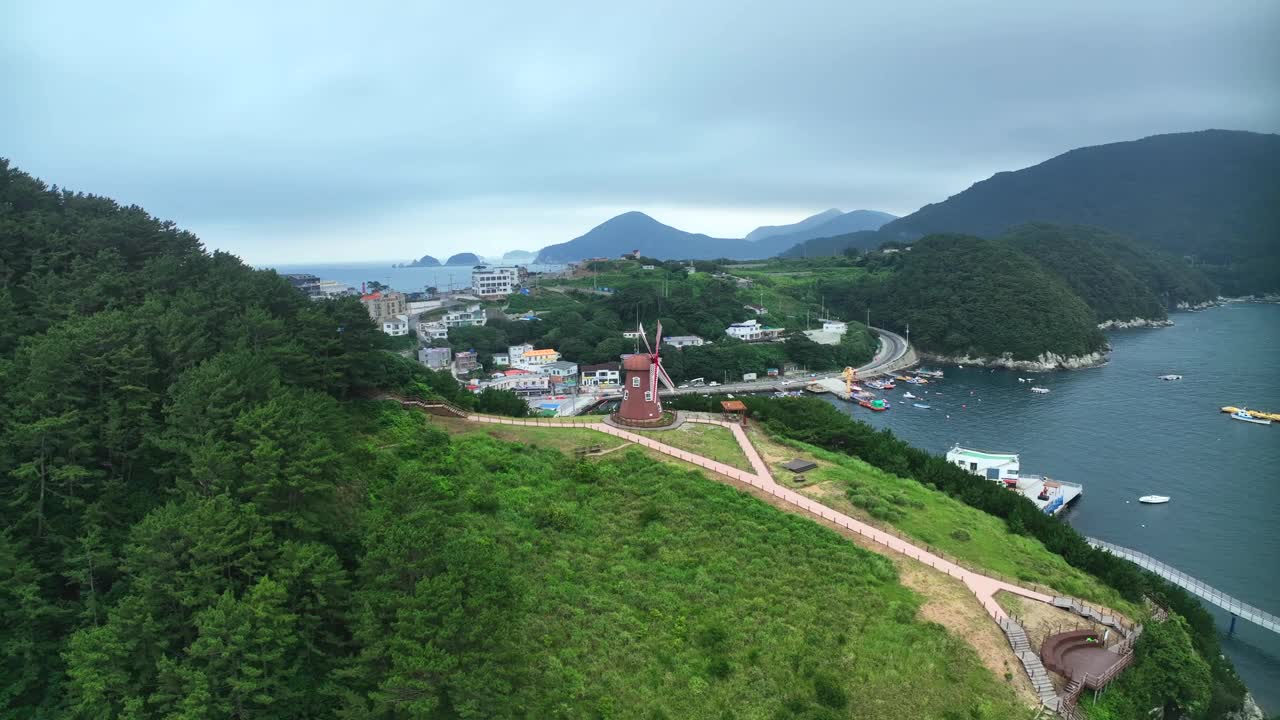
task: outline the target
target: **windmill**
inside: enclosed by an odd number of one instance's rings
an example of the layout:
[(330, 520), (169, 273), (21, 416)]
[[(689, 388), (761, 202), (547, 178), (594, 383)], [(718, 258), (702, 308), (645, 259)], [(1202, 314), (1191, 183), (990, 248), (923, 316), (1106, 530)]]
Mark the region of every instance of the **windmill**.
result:
[(661, 363), (660, 351), (662, 331), (659, 322), (655, 339), (655, 345), (651, 345), (642, 325), (637, 326), (640, 337), (644, 342), (647, 352), (630, 355), (624, 358), (623, 367), (625, 372), (622, 402), (613, 417), (619, 423), (630, 425), (653, 426), (663, 424), (663, 419), (658, 386), (659, 382), (672, 391), (676, 388)]

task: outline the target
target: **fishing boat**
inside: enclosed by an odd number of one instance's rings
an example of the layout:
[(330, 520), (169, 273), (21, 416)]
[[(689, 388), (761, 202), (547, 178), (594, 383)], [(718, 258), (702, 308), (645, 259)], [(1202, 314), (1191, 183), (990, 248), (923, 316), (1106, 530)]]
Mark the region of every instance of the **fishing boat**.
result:
[(918, 397), (909, 391), (908, 391), (903, 395), (904, 399), (914, 399)]
[(1165, 374), (1167, 375), (1158, 376), (1158, 379), (1165, 381), (1174, 381), (1183, 379), (1183, 376), (1179, 374)]
[(930, 405), (923, 403), (913, 403), (913, 407), (921, 409), (931, 409)]
[(1229, 416), (1233, 419), (1243, 421), (1255, 424), (1270, 425), (1273, 420), (1254, 416), (1245, 408), (1241, 408)]
[(857, 401), (859, 405), (873, 411), (883, 411), (888, 409), (888, 404), (882, 399), (864, 399)]
[(1139, 498), (1139, 503), (1150, 504), (1161, 504), (1169, 502), (1170, 498), (1169, 496), (1147, 495)]
[(1032, 387), (1031, 392), (1038, 394), (1046, 394), (1050, 393), (1050, 389), (1041, 387)]

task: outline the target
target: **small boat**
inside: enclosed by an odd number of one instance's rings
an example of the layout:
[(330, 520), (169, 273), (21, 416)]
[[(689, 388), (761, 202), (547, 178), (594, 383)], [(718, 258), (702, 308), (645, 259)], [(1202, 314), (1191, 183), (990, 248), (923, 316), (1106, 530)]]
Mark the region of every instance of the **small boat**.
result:
[(1038, 394), (1047, 394), (1051, 392), (1048, 388), (1038, 387), (1032, 387), (1031, 392)]
[(1246, 408), (1241, 408), (1229, 416), (1233, 419), (1257, 424), (1268, 425), (1272, 423), (1271, 419), (1256, 417), (1251, 414)]
[(918, 397), (910, 392), (911, 391), (908, 391), (903, 395), (904, 399), (914, 399)]
[(1183, 376), (1178, 374), (1167, 374), (1158, 377), (1158, 379), (1165, 381), (1174, 381), (1183, 379)]
[(913, 403), (913, 407), (921, 409), (931, 409), (930, 405), (923, 403)]
[(1139, 503), (1150, 504), (1160, 504), (1167, 503), (1171, 500), (1169, 496), (1147, 495), (1139, 498)]
[(888, 405), (883, 399), (874, 399), (870, 400), (864, 399), (857, 402), (861, 406), (874, 411), (883, 411), (888, 409)]

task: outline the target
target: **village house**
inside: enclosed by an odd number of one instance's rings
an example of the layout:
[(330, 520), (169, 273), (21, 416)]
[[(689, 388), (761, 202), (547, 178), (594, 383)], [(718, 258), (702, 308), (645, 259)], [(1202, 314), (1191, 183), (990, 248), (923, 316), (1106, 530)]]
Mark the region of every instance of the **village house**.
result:
[(377, 322), (385, 318), (407, 313), (405, 294), (388, 290), (387, 292), (375, 292), (361, 296), (361, 302), (365, 307), (371, 319)]
[(452, 352), (450, 348), (446, 347), (424, 347), (419, 349), (418, 354), (418, 361), (423, 365), (432, 370), (439, 370), (447, 368), (452, 360)]
[(409, 334), (409, 323), (407, 315), (402, 314), (393, 316), (381, 318), (381, 329), (386, 334), (394, 337), (405, 336)]
[(693, 346), (696, 347), (706, 344), (706, 341), (701, 337), (693, 335), (685, 335), (681, 336), (668, 336), (663, 338), (662, 343), (668, 345), (678, 348)]
[(585, 387), (614, 386), (620, 384), (620, 363), (602, 363), (582, 366), (580, 384)]
[(478, 304), (469, 305), (465, 310), (447, 312), (444, 316), (443, 323), (447, 328), (475, 326), (483, 326), (487, 323), (486, 311)]
[(468, 373), (475, 370), (479, 367), (478, 354), (474, 351), (463, 351), (457, 353), (454, 359), (454, 368), (457, 373), (462, 374)]

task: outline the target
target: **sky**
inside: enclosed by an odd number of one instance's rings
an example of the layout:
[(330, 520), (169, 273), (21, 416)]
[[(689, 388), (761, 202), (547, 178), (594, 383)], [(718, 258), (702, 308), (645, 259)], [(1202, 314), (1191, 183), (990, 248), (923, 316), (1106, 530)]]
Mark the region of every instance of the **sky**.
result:
[(488, 256), (570, 240), (621, 211), (640, 210), (682, 230), (739, 238), (758, 225), (788, 223), (828, 208), (881, 210), (901, 215), (954, 194), (996, 172), (1029, 166), (1076, 147), (1213, 127), (1280, 133), (1280, 2), (1217, 0), (1041, 3), (968, 1), (743, 3), (727, 1), (612, 3), (154, 2), (0, 2), (0, 155), (47, 182), (139, 205), (198, 234), (209, 248), (233, 252), (252, 264), (394, 260), (467, 251)]

